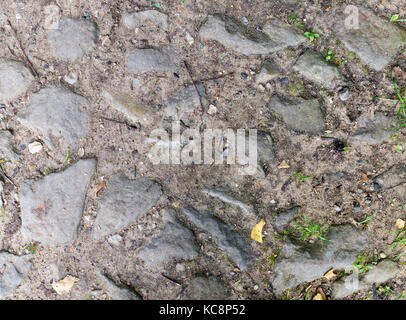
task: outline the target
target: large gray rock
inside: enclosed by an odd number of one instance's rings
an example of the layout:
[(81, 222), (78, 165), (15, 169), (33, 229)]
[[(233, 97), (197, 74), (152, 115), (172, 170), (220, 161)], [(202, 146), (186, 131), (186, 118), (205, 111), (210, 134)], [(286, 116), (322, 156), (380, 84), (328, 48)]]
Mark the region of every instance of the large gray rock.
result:
[(231, 226), (226, 224), (208, 211), (200, 212), (190, 207), (183, 210), (184, 213), (195, 226), (209, 233), (214, 241), (218, 246), (221, 249), (226, 252), (229, 256), (237, 265), (241, 269), (245, 269), (254, 258), (254, 256), (250, 244)]
[(97, 25), (93, 22), (82, 20), (78, 20), (67, 18), (62, 18), (59, 22), (57, 29), (51, 30), (48, 34), (48, 41), (53, 57), (70, 62), (73, 62), (92, 50), (95, 49), (98, 35)]
[(276, 293), (280, 294), (285, 290), (296, 286), (301, 283), (311, 281), (321, 277), (331, 268), (338, 269), (347, 267), (352, 265), (360, 251), (365, 249), (368, 243), (367, 233), (363, 230), (358, 230), (350, 225), (342, 225), (331, 228), (325, 235), (330, 242), (326, 242), (323, 248), (319, 241), (312, 244), (307, 242), (291, 241), (286, 238), (280, 254), (277, 259), (274, 273), (273, 286)]
[(125, 286), (124, 285), (116, 284), (110, 277), (99, 272), (98, 273), (98, 277), (102, 283), (103, 287), (106, 292), (108, 297), (113, 300), (142, 300), (142, 297)]
[(29, 105), (18, 113), (17, 117), (21, 123), (36, 134), (42, 135), (44, 139), (50, 147), (54, 147), (55, 139), (62, 138), (72, 148), (76, 148), (79, 140), (87, 135), (90, 118), (90, 114), (88, 109), (89, 105), (88, 100), (81, 96), (76, 94), (65, 88), (50, 86), (39, 91), (32, 96)]
[(383, 19), (377, 16), (371, 11), (361, 7), (359, 10), (359, 28), (346, 29), (343, 19), (337, 19), (338, 23), (335, 29), (338, 37), (341, 40), (348, 50), (356, 52), (357, 56), (365, 63), (375, 70), (380, 71), (388, 65), (396, 55), (401, 47), (406, 44), (406, 29), (394, 23), (390, 23), (387, 19)]
[(7, 130), (2, 130), (4, 131), (0, 131), (0, 159), (8, 161), (14, 161), (18, 160), (19, 156), (15, 152), (14, 137), (11, 133), (11, 132)]
[(376, 113), (372, 118), (369, 114), (361, 116), (358, 120), (358, 128), (351, 136), (352, 139), (367, 143), (371, 145), (378, 145), (385, 141), (388, 138), (395, 133), (396, 124), (395, 121), (398, 120), (394, 117), (384, 115), (380, 113)]
[(126, 60), (126, 64), (127, 72), (131, 74), (141, 74), (151, 72), (156, 72), (160, 73), (169, 72), (175, 72), (179, 67), (179, 58), (172, 48), (167, 46), (157, 49), (132, 49), (127, 55)]
[[(190, 85), (175, 94), (167, 100), (165, 107), (165, 111), (166, 115), (174, 117), (181, 118), (187, 114), (191, 113), (197, 110), (201, 109), (201, 105), (200, 100), (201, 99), (202, 104), (206, 106), (207, 102), (206, 95), (204, 86), (201, 84), (199, 84), (195, 87), (194, 85)], [(200, 98), (199, 97), (200, 93)]]
[(182, 299), (189, 300), (224, 300), (230, 297), (231, 295), (230, 289), (226, 287), (225, 283), (216, 277), (212, 276), (208, 277), (197, 276), (190, 281), (190, 283), (183, 293)]
[(301, 206), (296, 206), (276, 213), (274, 220), (274, 225), (275, 229), (279, 232), (281, 232), (294, 220), (296, 213), (300, 210)]
[(263, 28), (263, 32), (251, 29), (229, 17), (222, 15), (210, 15), (200, 29), (199, 34), (203, 40), (215, 40), (227, 48), (238, 53), (246, 55), (269, 54), (291, 46), (298, 46), (307, 39), (300, 32), (289, 25), (275, 19), (270, 20)]
[(317, 53), (309, 50), (305, 52), (302, 56), (300, 56), (296, 63), (293, 67), (294, 70), (298, 72), (302, 75), (309, 80), (314, 82), (329, 89), (333, 89), (339, 85), (343, 85), (346, 83), (345, 79), (337, 67), (327, 62)]
[(168, 24), (168, 16), (156, 10), (148, 10), (144, 11), (128, 13), (123, 14), (123, 22), (126, 27), (130, 28), (134, 28), (144, 26), (152, 27), (151, 26), (163, 28), (167, 28)]
[(140, 215), (148, 211), (158, 200), (162, 194), (161, 187), (155, 182), (149, 179), (140, 176), (133, 180), (129, 179), (122, 174), (116, 174), (111, 177), (107, 183), (107, 186), (100, 201), (100, 205), (94, 225), (94, 237), (101, 238), (112, 233), (117, 232), (131, 225), (136, 219)]
[(11, 101), (26, 93), (26, 92), (35, 79), (30, 70), (22, 63), (17, 61), (0, 59), (0, 103), (6, 103)]
[(323, 114), (318, 100), (316, 99), (306, 100), (298, 97), (284, 98), (274, 95), (268, 103), (268, 106), (281, 117), (289, 129), (302, 133), (313, 134), (320, 134), (325, 128), (325, 123)]
[(25, 256), (22, 257), (13, 255), (5, 252), (0, 252), (0, 299), (2, 299), (11, 294), (12, 294), (17, 287), (19, 285), (23, 282), (31, 268), (31, 262), (28, 261), (29, 257)]
[(81, 160), (60, 173), (52, 173), (40, 180), (36, 181), (28, 179), (21, 184), (19, 197), (20, 199), (22, 226), (21, 229), (24, 242), (38, 241), (45, 245), (67, 244), (72, 242), (76, 235), (83, 211), (87, 189), (91, 178), (95, 169), (96, 163), (95, 159)]
[(179, 223), (173, 211), (165, 211), (163, 216), (164, 222), (164, 226), (160, 233), (148, 243), (139, 249), (136, 254), (137, 257), (144, 261), (145, 265), (150, 269), (158, 271), (164, 269), (166, 263), (176, 260), (190, 260), (195, 258), (198, 254), (198, 248), (195, 242), (193, 234), (191, 231)]
[(397, 164), (393, 166), (376, 177), (374, 180), (377, 183), (384, 189), (389, 189), (402, 185), (406, 183), (406, 164)]
[(355, 271), (356, 267), (353, 268), (352, 274), (344, 277), (334, 282), (332, 288), (332, 297), (335, 299), (341, 299), (350, 295), (358, 291), (366, 290), (372, 287), (372, 285), (379, 285), (384, 283), (390, 280), (396, 276), (400, 270), (396, 263), (392, 261), (388, 260), (383, 260), (375, 266), (364, 275), (364, 276)]

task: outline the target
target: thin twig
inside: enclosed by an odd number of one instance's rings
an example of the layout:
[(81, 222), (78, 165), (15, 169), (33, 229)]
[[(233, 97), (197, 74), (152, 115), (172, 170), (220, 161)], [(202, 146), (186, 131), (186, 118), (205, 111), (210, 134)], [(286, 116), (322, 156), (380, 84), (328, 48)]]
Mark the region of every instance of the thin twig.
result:
[(195, 89), (197, 94), (198, 94), (200, 104), (202, 113), (202, 116), (204, 113), (204, 108), (201, 97), (200, 93), (197, 87), (196, 83), (193, 78), (191, 71), (186, 61), (183, 61), (183, 62), (191, 80), (193, 85)]

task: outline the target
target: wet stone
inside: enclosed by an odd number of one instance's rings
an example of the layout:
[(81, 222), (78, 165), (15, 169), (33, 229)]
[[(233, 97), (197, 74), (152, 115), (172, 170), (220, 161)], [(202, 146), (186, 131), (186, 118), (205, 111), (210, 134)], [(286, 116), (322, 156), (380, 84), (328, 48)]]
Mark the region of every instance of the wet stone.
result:
[(81, 96), (74, 93), (66, 88), (50, 86), (41, 90), (33, 95), (28, 106), (22, 110), (18, 112), (17, 117), (21, 123), (36, 134), (42, 135), (50, 148), (54, 147), (55, 140), (62, 138), (72, 149), (76, 148), (80, 139), (87, 135), (90, 118), (89, 109), (88, 111), (89, 104), (88, 100)]
[(228, 299), (231, 295), (230, 289), (226, 287), (225, 283), (216, 277), (212, 276), (208, 277), (199, 276), (192, 279), (189, 284), (184, 293), (182, 299), (187, 300), (223, 300)]
[(129, 28), (133, 28), (145, 26), (149, 27), (154, 26), (162, 28), (167, 28), (168, 24), (168, 16), (156, 10), (147, 10), (145, 11), (136, 12), (130, 13), (125, 13), (123, 16), (123, 22), (125, 26)]
[(398, 120), (394, 117), (384, 115), (380, 113), (376, 113), (373, 118), (369, 115), (361, 116), (358, 120), (358, 127), (356, 131), (351, 136), (352, 139), (367, 143), (371, 145), (378, 145), (382, 143), (392, 135), (395, 133), (395, 128), (396, 126), (395, 121)]
[(203, 105), (206, 105), (207, 103), (206, 95), (204, 86), (201, 84), (199, 84), (195, 87), (194, 85), (190, 85), (175, 94), (167, 100), (165, 107), (165, 112), (167, 116), (171, 116), (177, 118), (181, 118), (186, 115), (195, 111), (201, 109), (201, 100)]
[(200, 37), (204, 40), (213, 40), (218, 42), (227, 48), (238, 53), (246, 55), (267, 54), (275, 52), (286, 48), (290, 46), (297, 46), (307, 40), (296, 29), (280, 21), (273, 19), (264, 26), (262, 32), (254, 29), (249, 28), (243, 24), (229, 17), (222, 15), (211, 15), (202, 26), (199, 33)]
[(296, 131), (300, 133), (314, 134), (318, 134), (324, 131), (325, 127), (324, 115), (323, 115), (319, 101), (316, 99), (307, 100), (297, 97), (287, 99), (275, 95), (268, 101), (268, 106), (276, 113), (280, 116), (290, 130)]
[(104, 191), (103, 195), (99, 201), (100, 205), (94, 225), (94, 237), (101, 238), (112, 233), (117, 232), (133, 224), (138, 216), (148, 211), (158, 200), (162, 194), (160, 185), (149, 179), (140, 176), (133, 180), (129, 179), (122, 174), (116, 174), (110, 178)]
[(74, 62), (76, 60), (81, 58), (87, 53), (95, 49), (98, 36), (97, 25), (93, 22), (85, 20), (78, 20), (67, 18), (63, 18), (59, 21), (58, 28), (50, 31), (48, 35), (48, 41), (53, 57), (70, 62)]
[(359, 252), (365, 249), (368, 243), (367, 233), (363, 230), (358, 230), (349, 224), (345, 225), (333, 226), (326, 234), (326, 238), (331, 241), (324, 243), (324, 248), (319, 241), (312, 244), (308, 242), (297, 241), (292, 239), (286, 238), (279, 256), (276, 261), (275, 272), (275, 276), (273, 280), (273, 286), (276, 293), (280, 294), (285, 290), (296, 286), (301, 283), (311, 281), (321, 277), (331, 268), (337, 269), (344, 268), (353, 264)]
[(179, 59), (176, 53), (169, 47), (163, 47), (158, 49), (133, 49), (129, 52), (127, 56), (126, 63), (127, 72), (131, 74), (141, 74), (151, 72), (156, 72), (160, 73), (169, 72), (176, 72), (179, 67)]
[(294, 66), (293, 69), (298, 72), (307, 79), (329, 89), (333, 89), (339, 85), (342, 85), (346, 83), (345, 79), (337, 67), (328, 63), (317, 53), (309, 50), (304, 53), (298, 60)]
[(22, 63), (17, 61), (0, 59), (0, 103), (5, 103), (10, 102), (22, 95), (26, 93), (30, 86), (34, 81), (34, 77), (29, 69)]
[(342, 19), (338, 19), (339, 22), (336, 27), (337, 37), (341, 40), (348, 50), (355, 52), (360, 59), (376, 71), (380, 71), (388, 65), (395, 57), (401, 47), (406, 44), (406, 29), (401, 27), (395, 23), (391, 23), (386, 19), (381, 18), (377, 16), (371, 11), (361, 7), (359, 10), (359, 28), (346, 29)]
[(298, 206), (276, 213), (274, 221), (274, 226), (278, 232), (282, 232), (293, 220), (295, 217), (296, 213), (300, 210), (300, 206)]
[(177, 220), (173, 211), (168, 210), (163, 213), (164, 226), (160, 233), (148, 243), (139, 249), (136, 253), (136, 257), (144, 261), (145, 266), (153, 270), (163, 270), (166, 263), (170, 263), (176, 260), (190, 260), (195, 258), (198, 254), (198, 248), (192, 232), (184, 226)]
[(207, 211), (200, 212), (190, 207), (183, 210), (184, 213), (195, 226), (207, 232), (211, 235), (214, 242), (218, 245), (221, 250), (225, 251), (240, 269), (245, 269), (254, 257), (250, 244), (238, 233), (236, 229), (229, 225), (228, 225), (212, 214)]
[(45, 245), (54, 245), (71, 243), (76, 236), (78, 227), (82, 216), (87, 190), (91, 178), (95, 169), (96, 163), (95, 159), (80, 160), (80, 161), (61, 172), (49, 174), (42, 179), (37, 181), (28, 179), (21, 184), (20, 191), (20, 200), (22, 225), (21, 229), (24, 242), (38, 241)]
[(2, 299), (11, 294), (12, 294), (17, 287), (19, 285), (23, 282), (31, 268), (31, 263), (28, 256), (22, 256), (22, 257), (14, 255), (4, 252), (0, 252), (0, 299)]

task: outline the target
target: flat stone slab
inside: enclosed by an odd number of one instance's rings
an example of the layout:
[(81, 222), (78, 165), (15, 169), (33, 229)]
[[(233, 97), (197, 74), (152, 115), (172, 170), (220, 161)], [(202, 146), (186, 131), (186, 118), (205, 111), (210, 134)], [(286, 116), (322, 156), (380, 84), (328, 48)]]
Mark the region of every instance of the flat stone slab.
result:
[(0, 59), (0, 103), (5, 103), (10, 102), (22, 95), (25, 94), (35, 79), (30, 70), (21, 62), (12, 60), (8, 60)]
[(297, 206), (281, 211), (275, 214), (274, 223), (273, 225), (278, 232), (282, 232), (294, 219), (297, 212), (299, 212), (301, 207), (300, 206)]
[(371, 145), (378, 145), (382, 143), (391, 136), (396, 133), (396, 117), (386, 116), (380, 113), (376, 113), (373, 118), (368, 114), (360, 117), (357, 122), (358, 126), (357, 130), (351, 135), (351, 139), (356, 140), (367, 143)]
[[(206, 106), (207, 102), (206, 95), (204, 86), (201, 83), (195, 86), (194, 85), (190, 85), (186, 87), (169, 98), (168, 99), (165, 105), (165, 115), (177, 118), (181, 118), (186, 115), (195, 111), (201, 109), (200, 99), (202, 99), (202, 104)], [(200, 93), (200, 98), (198, 97)]]
[(96, 159), (79, 160), (80, 161), (61, 172), (55, 173), (51, 173), (42, 179), (37, 181), (29, 179), (22, 182), (19, 195), (20, 201), (22, 225), (21, 229), (24, 242), (38, 241), (45, 245), (67, 244), (72, 242), (76, 236), (78, 227), (82, 216), (87, 190), (96, 165)]
[(298, 97), (284, 98), (275, 95), (269, 100), (268, 105), (273, 111), (279, 115), (290, 130), (313, 135), (321, 133), (325, 130), (325, 122), (319, 101), (316, 99), (306, 100)]
[(225, 251), (241, 270), (246, 268), (254, 258), (251, 246), (238, 232), (235, 228), (225, 223), (218, 218), (207, 211), (200, 212), (191, 207), (190, 207), (183, 210), (183, 212), (195, 226), (209, 233), (214, 241), (221, 250)]
[(49, 86), (32, 95), (29, 105), (25, 108), (18, 112), (17, 116), (19, 121), (25, 126), (36, 134), (43, 136), (46, 143), (52, 148), (56, 139), (62, 138), (71, 148), (76, 148), (79, 140), (87, 135), (89, 128), (90, 117), (88, 100), (63, 87)]
[(297, 46), (307, 40), (297, 29), (278, 20), (272, 19), (264, 26), (262, 32), (254, 29), (250, 29), (241, 23), (227, 16), (221, 15), (209, 15), (207, 19), (200, 29), (199, 34), (203, 40), (213, 40), (218, 42), (228, 49), (238, 53), (246, 55), (269, 54), (286, 48), (292, 46)]
[(192, 232), (184, 226), (177, 220), (173, 211), (168, 210), (165, 211), (163, 216), (164, 222), (164, 226), (160, 233), (148, 243), (139, 249), (136, 254), (137, 257), (144, 261), (145, 265), (149, 268), (157, 271), (165, 269), (165, 264), (177, 260), (190, 260), (195, 258), (198, 254), (198, 248)]
[(105, 236), (119, 231), (133, 224), (138, 216), (148, 211), (158, 200), (162, 194), (160, 185), (149, 179), (140, 176), (133, 180), (129, 179), (122, 174), (116, 174), (109, 179), (106, 187), (100, 200), (100, 205), (94, 225), (94, 237), (101, 238)]
[(178, 70), (179, 66), (179, 58), (175, 52), (169, 47), (165, 46), (157, 49), (133, 49), (127, 54), (126, 61), (126, 68), (128, 73), (133, 74), (140, 74), (152, 72), (164, 73), (167, 72), (174, 72)]
[(134, 28), (144, 26), (152, 27), (151, 26), (163, 28), (168, 28), (168, 17), (167, 15), (156, 10), (147, 10), (145, 11), (136, 12), (128, 13), (123, 14), (123, 22), (126, 27), (130, 28)]
[(96, 48), (96, 44), (98, 37), (97, 25), (93, 22), (85, 20), (79, 20), (67, 18), (62, 18), (59, 22), (58, 28), (50, 31), (48, 34), (48, 42), (53, 57), (70, 62), (72, 62), (83, 57), (87, 53)]
[(342, 225), (331, 228), (326, 234), (326, 238), (331, 242), (326, 242), (323, 249), (319, 241), (312, 244), (308, 242), (291, 241), (286, 237), (280, 254), (277, 259), (274, 272), (273, 287), (276, 293), (280, 294), (285, 290), (296, 286), (301, 283), (312, 281), (323, 276), (331, 268), (337, 269), (344, 268), (353, 264), (359, 252), (365, 249), (368, 243), (367, 231), (363, 230), (358, 230), (354, 227), (350, 225)]
[(14, 255), (4, 252), (0, 252), (0, 299), (2, 299), (13, 293), (17, 286), (23, 282), (31, 268), (31, 263), (28, 256), (18, 256)]
[(0, 131), (0, 159), (8, 161), (16, 161), (19, 159), (19, 155), (15, 152), (14, 137), (11, 132), (7, 130), (2, 130), (4, 131)]
[(225, 283), (218, 278), (214, 276), (205, 277), (201, 276), (193, 278), (183, 294), (182, 299), (187, 300), (223, 300), (227, 299), (231, 296), (231, 292), (229, 288), (225, 284)]
[(397, 23), (392, 23), (385, 19), (378, 17), (371, 11), (361, 7), (359, 10), (359, 29), (346, 29), (344, 20), (338, 19), (341, 22), (335, 27), (337, 36), (342, 42), (348, 50), (355, 52), (360, 59), (376, 71), (380, 71), (388, 65), (395, 57), (401, 47), (406, 44), (406, 29), (401, 27)]
[(353, 271), (353, 274), (340, 279), (334, 282), (332, 288), (332, 297), (335, 299), (340, 299), (348, 296), (358, 291), (370, 289), (373, 284), (378, 285), (385, 283), (395, 277), (399, 273), (400, 269), (396, 263), (392, 261), (388, 260), (382, 260), (375, 266), (364, 275)]
[(301, 56), (299, 58), (296, 63), (293, 67), (294, 70), (298, 72), (307, 79), (321, 86), (323, 86), (329, 89), (333, 89), (339, 85), (343, 85), (347, 82), (337, 67), (325, 61), (322, 56), (315, 52), (308, 50)]
[(393, 166), (379, 175), (374, 179), (374, 182), (378, 183), (383, 189), (389, 189), (402, 185), (406, 183), (406, 164), (404, 164), (400, 163)]

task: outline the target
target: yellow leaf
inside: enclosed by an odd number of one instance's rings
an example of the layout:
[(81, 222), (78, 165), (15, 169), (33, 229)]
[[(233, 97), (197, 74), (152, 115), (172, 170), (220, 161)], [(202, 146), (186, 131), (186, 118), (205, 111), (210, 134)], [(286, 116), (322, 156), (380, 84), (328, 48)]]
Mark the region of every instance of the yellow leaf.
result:
[(263, 227), (265, 224), (265, 222), (263, 218), (262, 218), (259, 223), (257, 223), (254, 227), (251, 232), (251, 238), (256, 241), (260, 243), (263, 243), (262, 237), (262, 233)]
[(317, 293), (313, 298), (312, 300), (324, 300), (323, 296), (321, 295), (323, 294)]
[(80, 280), (79, 278), (74, 277), (70, 275), (68, 275), (63, 279), (55, 283), (52, 283), (52, 286), (58, 295), (63, 295), (69, 293), (72, 288), (76, 282)]
[(325, 273), (323, 277), (327, 279), (328, 280), (330, 280), (334, 278), (335, 276), (336, 278), (336, 272), (335, 274), (334, 269), (330, 269), (329, 271)]

